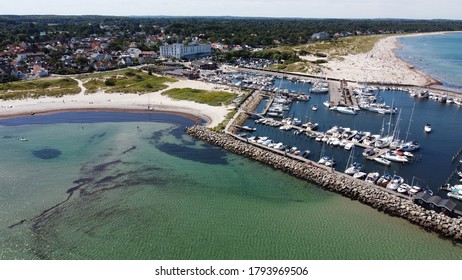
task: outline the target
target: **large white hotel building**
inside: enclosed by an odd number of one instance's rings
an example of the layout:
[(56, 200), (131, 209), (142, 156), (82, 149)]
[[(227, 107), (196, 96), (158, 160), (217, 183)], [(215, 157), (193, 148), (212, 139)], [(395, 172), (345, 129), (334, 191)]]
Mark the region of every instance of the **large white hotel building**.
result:
[(190, 59), (204, 57), (211, 55), (211, 44), (199, 44), (194, 42), (187, 45), (182, 44), (178, 43), (167, 45), (160, 46), (160, 56), (164, 58)]

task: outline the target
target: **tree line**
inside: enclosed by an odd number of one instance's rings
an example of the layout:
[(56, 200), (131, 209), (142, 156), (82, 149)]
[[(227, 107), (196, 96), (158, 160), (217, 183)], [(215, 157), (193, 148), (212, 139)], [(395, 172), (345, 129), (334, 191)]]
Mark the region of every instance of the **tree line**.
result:
[(426, 32), (462, 30), (462, 20), (418, 20), (376, 19), (311, 19), (289, 18), (250, 18), (228, 17), (126, 17), (104, 16), (16, 16), (2, 15), (0, 19), (0, 49), (4, 49), (5, 45), (21, 42), (27, 42), (32, 43), (41, 41), (54, 40), (64, 41), (74, 37), (84, 37), (92, 35), (100, 36), (115, 35), (121, 40), (128, 39), (137, 32), (143, 32), (148, 35), (163, 35), (168, 36), (171, 42), (193, 38), (213, 42), (218, 41), (224, 44), (237, 45), (247, 45), (253, 47), (270, 47), (280, 44), (294, 45), (308, 43), (313, 33), (324, 31), (332, 34), (343, 32), (379, 33), (384, 32), (394, 33), (399, 32)]

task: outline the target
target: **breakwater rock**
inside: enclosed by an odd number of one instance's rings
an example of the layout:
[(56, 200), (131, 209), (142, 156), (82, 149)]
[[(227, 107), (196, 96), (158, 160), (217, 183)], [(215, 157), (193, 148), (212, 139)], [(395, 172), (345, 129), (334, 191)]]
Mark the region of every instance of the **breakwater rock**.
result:
[(227, 134), (221, 134), (213, 132), (202, 126), (193, 126), (186, 129), (186, 132), (190, 135), (201, 140), (223, 148), (228, 151), (260, 162), (287, 173), (291, 175), (318, 185), (327, 190), (335, 192), (349, 198), (360, 202), (392, 216), (400, 217), (420, 226), (426, 230), (438, 233), (442, 236), (457, 242), (462, 242), (462, 218), (453, 218), (441, 213), (438, 213), (433, 210), (428, 210), (414, 203), (407, 198), (403, 198), (382, 188), (376, 186), (353, 178), (320, 166), (313, 162), (302, 162), (263, 148), (247, 143)]

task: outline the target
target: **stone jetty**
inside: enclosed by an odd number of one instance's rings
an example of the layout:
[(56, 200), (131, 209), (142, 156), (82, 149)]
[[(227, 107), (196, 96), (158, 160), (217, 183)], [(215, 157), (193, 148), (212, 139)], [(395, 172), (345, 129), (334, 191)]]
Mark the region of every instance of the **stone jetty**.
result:
[(307, 163), (296, 160), (253, 145), (240, 140), (228, 134), (223, 134), (214, 132), (202, 126), (187, 127), (186, 132), (190, 135), (201, 140), (223, 148), (228, 151), (265, 164), (299, 178), (318, 185), (327, 190), (335, 192), (349, 198), (360, 202), (392, 216), (400, 217), (420, 226), (426, 230), (431, 231), (457, 242), (462, 242), (462, 218), (453, 218), (441, 213), (438, 213), (433, 210), (428, 210), (414, 203), (408, 199), (402, 198), (379, 188), (374, 187), (370, 184), (328, 169), (322, 168), (311, 162)]

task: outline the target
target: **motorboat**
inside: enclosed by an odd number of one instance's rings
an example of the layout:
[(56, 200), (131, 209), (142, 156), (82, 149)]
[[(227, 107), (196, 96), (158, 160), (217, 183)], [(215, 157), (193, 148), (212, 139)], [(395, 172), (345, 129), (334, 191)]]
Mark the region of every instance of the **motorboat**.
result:
[(360, 172), (362, 169), (362, 165), (360, 163), (354, 162), (345, 170), (345, 174), (350, 175), (354, 175), (356, 173)]
[(297, 147), (291, 147), (288, 151), (288, 153), (292, 154), (297, 151)]
[(405, 183), (401, 184), (397, 189), (397, 192), (400, 193), (408, 193), (408, 191), (411, 187), (411, 186)]
[(377, 149), (373, 148), (369, 148), (365, 150), (364, 151), (362, 154), (364, 157), (370, 157), (375, 155), (378, 151)]
[(297, 118), (294, 118), (292, 121), (292, 125), (294, 126), (298, 126), (302, 124), (302, 121)]
[(320, 164), (325, 164), (329, 159), (330, 161), (330, 157), (326, 156), (325, 156), (321, 157), (321, 159), (317, 162)]
[(311, 93), (318, 93), (322, 94), (330, 92), (329, 91), (329, 84), (326, 82), (318, 81), (320, 82), (315, 83), (313, 87), (310, 90)]
[(256, 142), (256, 138), (258, 137), (255, 136), (250, 136), (252, 137), (248, 137), (247, 140), (249, 142)]
[(29, 140), (23, 137), (22, 137), (17, 139), (20, 141), (27, 141)]
[(299, 156), (304, 158), (308, 158), (310, 154), (310, 150), (304, 150), (306, 151), (302, 151), (299, 155)]
[(249, 131), (255, 131), (256, 129), (256, 128), (248, 126), (242, 126), (241, 129)]
[(331, 158), (329, 159), (325, 162), (326, 167), (327, 166), (329, 167), (333, 167), (337, 164), (336, 163), (335, 159)]
[(424, 131), (427, 133), (429, 133), (433, 130), (432, 129), (431, 125), (427, 123), (424, 127)]
[(357, 179), (361, 179), (365, 177), (367, 174), (368, 173), (362, 172), (358, 172), (354, 174), (353, 177), (353, 178)]
[(350, 143), (352, 142), (348, 143), (344, 146), (344, 149), (348, 151), (351, 150), (354, 145), (354, 143)]
[(399, 147), (399, 150), (406, 152), (410, 152), (418, 150), (420, 147), (420, 146), (419, 142), (415, 141), (411, 141), (403, 144)]
[(259, 138), (255, 141), (260, 144), (261, 144), (269, 139), (267, 138), (269, 137), (263, 136), (261, 137), (257, 137)]
[(408, 189), (408, 194), (413, 195), (423, 190), (422, 189), (422, 188), (418, 186), (412, 186), (412, 187)]
[(317, 111), (318, 110), (318, 106), (317, 105), (313, 105), (312, 108), (313, 111)]
[(376, 185), (384, 187), (386, 187), (392, 178), (392, 175), (388, 173), (383, 174), (376, 182)]
[(449, 191), (457, 190), (462, 191), (462, 185), (456, 185), (452, 186), (448, 183), (443, 185), (439, 188), (442, 190)]
[(393, 141), (393, 137), (386, 136), (388, 137), (379, 138), (374, 144), (374, 146), (377, 148), (385, 148), (389, 146), (390, 146), (391, 142)]
[(379, 179), (380, 175), (378, 172), (373, 172), (369, 173), (366, 177), (365, 182), (368, 182), (373, 184), (374, 183)]
[(453, 198), (460, 200), (462, 200), (462, 190), (454, 190), (450, 192), (447, 195), (448, 197)]
[(284, 144), (281, 142), (277, 143), (274, 147), (276, 149), (280, 150), (284, 150), (285, 148)]
[(402, 177), (395, 175), (394, 175), (391, 180), (387, 185), (386, 188), (392, 190), (397, 190), (400, 185), (404, 183), (404, 179)]
[(348, 107), (341, 106), (337, 106), (336, 108), (336, 112), (337, 111), (340, 113), (352, 115), (357, 115), (357, 112), (355, 110)]
[(389, 166), (391, 165), (391, 161), (381, 157), (377, 157), (372, 160), (376, 161), (378, 163), (383, 164), (381, 165)]
[(381, 156), (381, 157), (386, 159), (392, 161), (403, 163), (407, 163), (409, 161), (407, 157), (403, 155), (399, 155), (395, 152), (391, 151), (389, 151), (387, 152)]
[(332, 145), (335, 146), (339, 146), (340, 144), (340, 140), (338, 139), (336, 139), (332, 141)]

